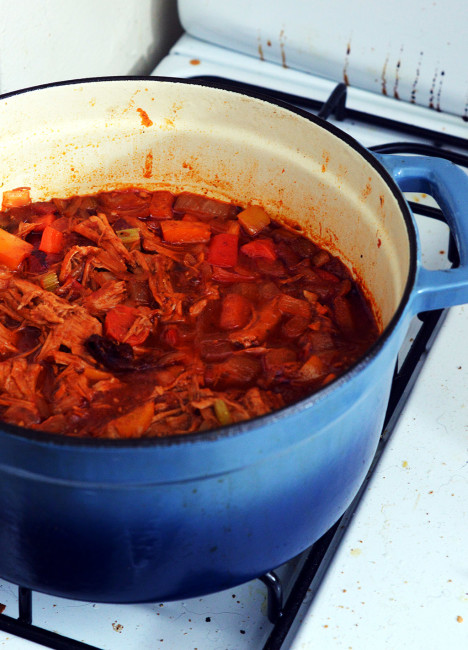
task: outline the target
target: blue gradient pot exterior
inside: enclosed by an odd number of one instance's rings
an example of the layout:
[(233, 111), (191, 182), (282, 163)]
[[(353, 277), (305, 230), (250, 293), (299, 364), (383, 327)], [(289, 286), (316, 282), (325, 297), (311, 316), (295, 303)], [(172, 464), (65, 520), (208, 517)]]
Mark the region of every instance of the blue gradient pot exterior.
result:
[[(216, 431), (164, 439), (129, 441), (96, 441), (68, 439), (3, 425), (0, 435), (0, 576), (15, 583), (60, 596), (104, 602), (137, 602), (186, 598), (234, 586), (276, 567), (311, 545), (336, 521), (353, 499), (372, 461), (382, 427), (396, 358), (411, 319), (417, 312), (465, 302), (468, 298), (468, 226), (464, 214), (468, 199), (468, 183), (464, 173), (445, 161), (408, 157), (373, 156), (334, 128), (299, 113), (306, 129), (309, 122), (342, 141), (344, 149), (351, 147), (386, 185), (397, 200), (409, 252), (405, 284), (394, 313), (385, 320), (383, 334), (366, 356), (343, 376), (308, 399), (273, 414)], [(410, 213), (392, 177), (404, 191), (424, 191), (433, 195), (447, 213), (459, 247), (461, 266), (454, 270), (430, 273), (421, 267), (419, 246)], [(197, 87), (200, 93), (209, 92), (207, 88)]]

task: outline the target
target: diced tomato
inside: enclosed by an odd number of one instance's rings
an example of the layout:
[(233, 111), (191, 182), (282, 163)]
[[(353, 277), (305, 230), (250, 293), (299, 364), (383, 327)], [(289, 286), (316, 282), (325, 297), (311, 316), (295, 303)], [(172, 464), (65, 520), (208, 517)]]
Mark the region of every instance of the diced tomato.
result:
[(205, 243), (209, 241), (211, 235), (211, 231), (209, 225), (202, 222), (196, 222), (169, 220), (161, 222), (161, 228), (164, 240), (169, 243), (178, 244)]
[(178, 330), (176, 326), (169, 326), (163, 331), (162, 337), (166, 343), (172, 347), (176, 347), (179, 341), (179, 335)]
[(40, 215), (45, 215), (51, 213), (56, 213), (56, 207), (53, 201), (47, 201), (45, 202), (36, 202), (31, 205), (32, 210), (33, 214)]
[(49, 213), (42, 215), (34, 221), (35, 226), (34, 229), (36, 231), (43, 231), (46, 227), (51, 225), (56, 219), (56, 215), (53, 213)]
[(219, 324), (221, 329), (228, 330), (238, 329), (244, 327), (249, 321), (252, 311), (250, 301), (241, 294), (227, 294), (223, 300)]
[(17, 268), (22, 261), (32, 252), (33, 248), (31, 244), (12, 234), (0, 228), (0, 264), (4, 265), (13, 270)]
[(107, 312), (104, 324), (106, 335), (119, 342), (125, 342), (131, 345), (138, 345), (144, 342), (150, 333), (149, 327), (141, 327), (133, 333), (129, 335), (130, 330), (134, 325), (139, 315), (138, 309), (136, 308), (124, 305), (119, 305)]
[(221, 267), (228, 268), (234, 267), (237, 263), (238, 249), (238, 236), (231, 233), (221, 233), (212, 237), (207, 260), (210, 264)]
[(57, 230), (48, 224), (44, 229), (39, 247), (39, 251), (40, 250), (47, 253), (58, 253), (62, 250), (64, 241), (64, 237), (63, 233)]
[(264, 258), (273, 261), (277, 259), (274, 242), (270, 239), (256, 239), (240, 247), (241, 251), (248, 256), (256, 258), (257, 257)]
[(155, 191), (152, 195), (150, 206), (150, 217), (160, 220), (169, 219), (173, 219), (173, 211), (172, 209), (175, 197), (170, 191)]

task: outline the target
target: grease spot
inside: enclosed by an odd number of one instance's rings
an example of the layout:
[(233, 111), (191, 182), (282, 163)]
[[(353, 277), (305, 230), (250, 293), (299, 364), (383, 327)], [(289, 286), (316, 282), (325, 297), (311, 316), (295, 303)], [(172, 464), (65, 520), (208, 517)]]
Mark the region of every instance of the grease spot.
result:
[(351, 555), (356, 557), (361, 555), (362, 553), (361, 549), (357, 548), (352, 548), (350, 552)]
[(190, 62), (190, 64), (196, 66), (196, 65), (200, 65), (200, 63), (201, 63), (199, 59), (191, 59)]
[(141, 122), (143, 126), (148, 127), (153, 125), (153, 123), (144, 110), (140, 108), (136, 108), (137, 112), (139, 113), (141, 118)]
[(115, 620), (112, 624), (113, 629), (117, 632), (121, 633), (123, 629), (123, 625), (120, 624), (116, 621)]

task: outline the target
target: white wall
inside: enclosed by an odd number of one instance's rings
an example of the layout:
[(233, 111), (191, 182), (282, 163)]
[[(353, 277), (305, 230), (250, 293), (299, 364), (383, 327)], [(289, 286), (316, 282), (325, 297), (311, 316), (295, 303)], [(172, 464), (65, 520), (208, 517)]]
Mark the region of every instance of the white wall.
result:
[(176, 0), (0, 0), (0, 93), (49, 82), (92, 76), (138, 74), (149, 74), (181, 33)]

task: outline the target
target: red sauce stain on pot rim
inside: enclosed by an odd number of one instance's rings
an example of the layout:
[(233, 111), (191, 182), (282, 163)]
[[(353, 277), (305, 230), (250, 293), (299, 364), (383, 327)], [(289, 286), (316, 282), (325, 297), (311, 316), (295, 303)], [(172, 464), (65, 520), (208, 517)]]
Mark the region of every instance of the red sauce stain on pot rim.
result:
[(146, 112), (141, 108), (136, 108), (137, 112), (140, 114), (142, 126), (149, 127), (153, 125), (153, 123)]

